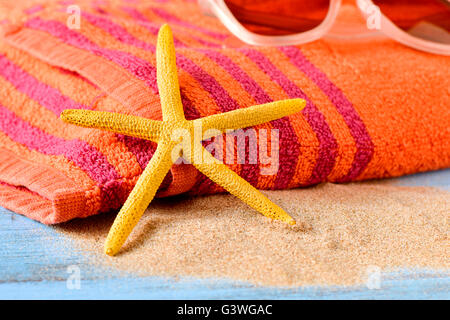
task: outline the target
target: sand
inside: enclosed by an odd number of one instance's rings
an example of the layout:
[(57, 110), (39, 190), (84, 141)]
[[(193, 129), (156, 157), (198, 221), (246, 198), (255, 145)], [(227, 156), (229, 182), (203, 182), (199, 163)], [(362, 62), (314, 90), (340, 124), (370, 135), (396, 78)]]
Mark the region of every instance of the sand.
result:
[(119, 255), (111, 258), (103, 254), (103, 243), (115, 214), (105, 214), (60, 225), (54, 228), (69, 237), (89, 258), (92, 263), (138, 274), (142, 276), (190, 276), (202, 278), (225, 278), (245, 281), (259, 285), (285, 286), (322, 285), (354, 285), (366, 281), (368, 268), (379, 268), (390, 271), (399, 268), (429, 268), (446, 271), (450, 270), (449, 253), (449, 234), (450, 193), (439, 189), (420, 187), (402, 187), (381, 183), (354, 183), (345, 185), (326, 184), (304, 189), (265, 192), (269, 197), (286, 210), (298, 221), (304, 223), (293, 227), (277, 222), (270, 221), (230, 195), (218, 195), (203, 197), (179, 197), (155, 200), (146, 212)]

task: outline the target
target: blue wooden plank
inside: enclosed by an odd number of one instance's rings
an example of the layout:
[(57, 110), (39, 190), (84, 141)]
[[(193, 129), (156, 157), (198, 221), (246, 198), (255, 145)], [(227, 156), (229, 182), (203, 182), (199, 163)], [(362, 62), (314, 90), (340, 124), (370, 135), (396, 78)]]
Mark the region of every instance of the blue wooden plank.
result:
[(440, 170), (431, 172), (427, 172), (410, 175), (405, 176), (398, 178), (391, 179), (393, 183), (400, 185), (407, 186), (424, 186), (435, 187), (446, 190), (450, 191), (450, 169), (446, 169), (444, 170)]
[[(0, 207), (0, 240), (3, 244), (0, 248), (0, 299), (237, 299), (400, 299), (450, 299), (450, 273), (428, 270), (403, 270), (395, 273), (383, 274), (380, 289), (370, 289), (365, 286), (343, 287), (306, 287), (291, 289), (252, 286), (251, 284), (222, 279), (214, 280), (182, 279), (178, 281), (171, 279), (155, 277), (140, 278), (133, 275), (91, 265), (86, 257), (72, 246), (71, 241), (58, 233), (51, 228), (4, 209)], [(404, 185), (418, 185), (435, 186), (449, 190), (450, 182), (450, 169), (393, 179), (393, 183)], [(81, 273), (80, 289), (70, 290), (66, 284), (69, 277), (68, 266), (77, 266)]]
[[(363, 286), (347, 287), (305, 287), (293, 289), (286, 289), (263, 287), (257, 287), (247, 284), (223, 280), (219, 281), (207, 280), (184, 280), (176, 281), (154, 277), (150, 278), (143, 278), (127, 277), (104, 279), (82, 279), (79, 290), (67, 289), (66, 280), (49, 280), (29, 282), (9, 282), (0, 284), (0, 299), (7, 299), (276, 299), (430, 299), (449, 299), (450, 277), (444, 274), (439, 275), (434, 272), (425, 273), (407, 272), (402, 272), (401, 276), (388, 274), (383, 275), (383, 280), (380, 289), (369, 289)], [(420, 274), (420, 278), (416, 277)]]

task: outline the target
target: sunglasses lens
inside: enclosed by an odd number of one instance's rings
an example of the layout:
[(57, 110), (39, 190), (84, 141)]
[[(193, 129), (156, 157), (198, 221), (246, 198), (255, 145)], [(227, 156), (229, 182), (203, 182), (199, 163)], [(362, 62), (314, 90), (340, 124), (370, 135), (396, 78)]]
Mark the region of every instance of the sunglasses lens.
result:
[(265, 35), (286, 35), (300, 33), (313, 29), (322, 23), (328, 13), (329, 5), (329, 0), (317, 0), (311, 1), (303, 0), (225, 0), (226, 4), (237, 20), (249, 30), (255, 33)]
[(446, 44), (450, 44), (450, 0), (375, 0), (373, 3), (380, 7), (381, 12), (397, 26), (406, 32), (415, 37), (430, 41)]

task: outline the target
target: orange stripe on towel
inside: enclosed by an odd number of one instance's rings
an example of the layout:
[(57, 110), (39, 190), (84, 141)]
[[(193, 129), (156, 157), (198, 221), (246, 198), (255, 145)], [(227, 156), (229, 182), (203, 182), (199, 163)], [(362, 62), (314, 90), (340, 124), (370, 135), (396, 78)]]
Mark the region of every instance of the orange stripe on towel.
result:
[[(108, 161), (117, 169), (119, 174), (125, 178), (133, 178), (142, 172), (134, 155), (128, 151), (125, 145), (117, 139), (113, 133), (85, 128), (80, 128), (63, 122), (59, 119), (59, 115), (50, 111), (14, 88), (12, 84), (0, 77), (0, 85), (5, 89), (0, 91), (0, 97), (2, 101), (7, 101), (10, 103), (5, 106), (19, 117), (32, 125), (47, 133), (65, 140), (79, 139), (84, 141), (94, 147), (106, 157)], [(40, 117), (35, 116), (40, 113)]]
[[(43, 223), (50, 224), (70, 220), (76, 217), (85, 217), (87, 212), (86, 208), (86, 191), (81, 190), (70, 178), (62, 174), (52, 167), (29, 162), (14, 154), (6, 149), (0, 148), (0, 178), (3, 182), (12, 186), (22, 186), (26, 184), (27, 188), (9, 188), (3, 184), (0, 185), (0, 197), (5, 205), (10, 209), (28, 216)], [(25, 194), (28, 196), (24, 199)]]
[(356, 151), (356, 146), (349, 129), (342, 116), (333, 104), (321, 89), (309, 78), (303, 73), (299, 73), (296, 68), (288, 58), (282, 54), (275, 48), (271, 49), (267, 49), (268, 56), (277, 57), (271, 60), (277, 67), (285, 73), (287, 77), (297, 85), (309, 98), (317, 107), (319, 111), (323, 114), (337, 142), (338, 151), (335, 164), (331, 172), (327, 177), (328, 181), (336, 181), (340, 178), (346, 175), (352, 166), (353, 161), (353, 157)]
[[(71, 71), (77, 72), (84, 77), (92, 81), (110, 95), (138, 114), (139, 110), (152, 111), (152, 118), (156, 119), (161, 118), (161, 112), (160, 108), (152, 108), (152, 105), (159, 104), (159, 100), (144, 82), (134, 77), (126, 70), (118, 66), (114, 63), (99, 56), (93, 55), (86, 51), (66, 44), (46, 33), (41, 31), (27, 29), (23, 29), (6, 37), (6, 41), (19, 48), (28, 52), (42, 60), (52, 65), (58, 66)], [(108, 77), (103, 76), (108, 73)]]

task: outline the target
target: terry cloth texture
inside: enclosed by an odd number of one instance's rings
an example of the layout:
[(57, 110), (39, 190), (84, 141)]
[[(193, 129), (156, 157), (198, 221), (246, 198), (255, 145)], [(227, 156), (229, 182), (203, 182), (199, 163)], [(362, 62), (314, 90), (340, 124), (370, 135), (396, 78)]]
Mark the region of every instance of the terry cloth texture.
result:
[[(155, 150), (154, 143), (105, 131), (83, 128), (63, 123), (58, 116), (64, 108), (78, 108), (117, 112), (161, 120), (161, 112), (156, 83), (155, 48), (158, 29), (164, 23), (170, 24), (174, 33), (181, 93), (186, 115), (190, 119), (287, 98), (304, 98), (308, 104), (302, 112), (258, 127), (279, 129), (279, 169), (275, 175), (260, 175), (261, 164), (234, 164), (229, 167), (259, 189), (281, 189), (312, 185), (325, 181), (340, 182), (397, 176), (450, 166), (450, 58), (416, 51), (387, 39), (375, 39), (365, 43), (350, 42), (340, 43), (322, 40), (300, 46), (278, 47), (252, 47), (237, 40), (215, 18), (204, 15), (194, 1), (1, 1), (0, 19), (3, 32), (0, 42), (0, 205), (46, 224), (52, 224), (120, 208)], [(160, 190), (159, 195), (218, 193), (222, 190), (188, 164), (173, 165)], [(75, 3), (81, 7), (80, 29), (71, 29), (67, 7)]]

